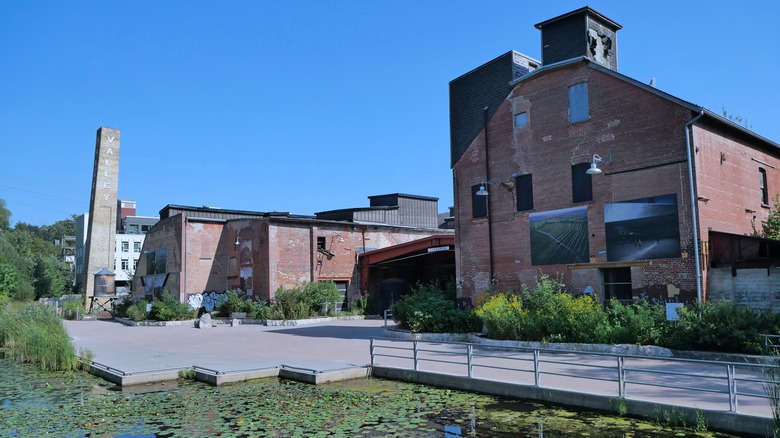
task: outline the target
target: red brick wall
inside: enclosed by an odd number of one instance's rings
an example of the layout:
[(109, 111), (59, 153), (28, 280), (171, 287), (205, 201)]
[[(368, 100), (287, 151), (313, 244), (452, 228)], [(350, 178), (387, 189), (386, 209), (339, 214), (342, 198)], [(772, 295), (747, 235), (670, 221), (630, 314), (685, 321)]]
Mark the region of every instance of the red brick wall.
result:
[[(700, 239), (707, 243), (709, 230), (742, 235), (761, 235), (763, 231), (762, 222), (767, 219), (775, 197), (780, 190), (780, 160), (776, 155), (759, 148), (743, 137), (728, 133), (706, 125), (702, 125), (694, 127), (693, 138), (697, 176), (696, 187), (699, 207)], [(769, 204), (762, 204), (759, 168), (766, 170)], [(706, 243), (702, 250), (703, 255), (704, 281), (706, 291), (707, 272), (709, 256), (708, 247)]]
[[(581, 63), (540, 74), (518, 85), (489, 122), (488, 129), (490, 166), (486, 176), (484, 134), (476, 138), (454, 169), (456, 216), (456, 260), (460, 293), (464, 296), (476, 296), (490, 288), (504, 290), (517, 288), (521, 283), (533, 283), (538, 273), (561, 274), (574, 293), (590, 286), (600, 292), (600, 275), (597, 269), (571, 269), (566, 265), (532, 266), (529, 240), (529, 212), (516, 212), (515, 192), (496, 184), (489, 185), (495, 279), (492, 285), (489, 270), (488, 219), (472, 219), (470, 187), (486, 179), (497, 182), (512, 178), (513, 174), (533, 174), (534, 212), (581, 206), (588, 207), (589, 244), (592, 261), (598, 264), (606, 262), (606, 254), (598, 252), (606, 249), (604, 222), (604, 204), (658, 195), (677, 194), (681, 246), (689, 251), (692, 247), (684, 126), (693, 116), (691, 111), (661, 97)], [(651, 260), (649, 266), (632, 267), (635, 279), (635, 295), (643, 291), (661, 295), (669, 289), (681, 289), (684, 297), (696, 290), (691, 258)], [(590, 162), (593, 153), (613, 162), (600, 164), (603, 174), (593, 176), (593, 202), (572, 203), (571, 165)], [(588, 81), (590, 120), (573, 124), (568, 121), (568, 86)], [(528, 127), (513, 128), (513, 115), (523, 111), (528, 111)]]

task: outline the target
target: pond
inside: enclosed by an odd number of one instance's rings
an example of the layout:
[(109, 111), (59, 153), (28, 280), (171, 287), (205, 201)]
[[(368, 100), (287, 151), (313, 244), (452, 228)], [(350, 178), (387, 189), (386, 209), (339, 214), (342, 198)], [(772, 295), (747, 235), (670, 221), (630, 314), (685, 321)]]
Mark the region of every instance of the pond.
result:
[(500, 437), (730, 437), (734, 435), (694, 431), (692, 427), (675, 429), (654, 423), (534, 403), (379, 379), (366, 379), (316, 386), (273, 378), (217, 387), (186, 380), (125, 388), (121, 388), (85, 373), (44, 373), (31, 366), (18, 364), (6, 359), (0, 359), (0, 437), (60, 436), (69, 437), (191, 437), (198, 436), (247, 437), (377, 436)]

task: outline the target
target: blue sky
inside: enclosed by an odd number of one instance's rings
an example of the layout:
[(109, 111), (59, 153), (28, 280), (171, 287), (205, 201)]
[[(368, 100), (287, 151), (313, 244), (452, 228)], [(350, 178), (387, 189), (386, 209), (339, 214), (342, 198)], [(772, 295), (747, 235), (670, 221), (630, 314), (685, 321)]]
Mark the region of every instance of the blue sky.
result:
[(224, 208), (309, 214), (326, 210), (367, 206), (369, 196), (396, 192), (438, 197), (440, 212), (453, 204), (449, 157), (448, 82), (511, 49), (540, 60), (540, 35), (534, 24), (587, 5), (624, 26), (618, 34), (619, 72), (643, 82), (655, 78), (659, 89), (715, 112), (742, 116), (758, 134), (780, 143), (778, 116), (780, 58), (777, 19), (780, 15), (779, 1), (603, 1), (363, 1), (112, 1), (46, 2), (30, 0), (0, 2), (0, 195), (12, 213), (11, 223), (47, 224), (88, 211), (96, 131), (102, 125), (122, 130), (119, 197), (138, 202), (138, 214), (155, 216), (167, 204), (220, 206)]

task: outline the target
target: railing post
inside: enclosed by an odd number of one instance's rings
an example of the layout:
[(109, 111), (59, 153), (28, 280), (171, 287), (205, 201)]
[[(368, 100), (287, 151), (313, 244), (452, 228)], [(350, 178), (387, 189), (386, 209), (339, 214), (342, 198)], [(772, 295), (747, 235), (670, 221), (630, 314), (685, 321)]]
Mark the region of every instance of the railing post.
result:
[(473, 344), (469, 343), (467, 346), (467, 374), (469, 378), (473, 378), (473, 371), (472, 367), (473, 363)]
[(419, 360), (418, 353), (418, 341), (414, 339), (413, 344), (413, 352), (414, 366), (414, 370), (417, 371), (419, 370), (418, 365)]
[(387, 326), (387, 310), (386, 308), (383, 312), (384, 324), (385, 329)]
[(534, 384), (537, 388), (540, 386), (540, 353), (538, 349), (534, 349), (533, 352), (534, 375)]
[(373, 368), (374, 364), (374, 339), (372, 336), (370, 339), (370, 364)]
[(625, 377), (624, 356), (617, 356), (618, 378), (618, 394), (619, 398), (626, 398), (625, 387)]
[(729, 392), (729, 400), (730, 412), (738, 412), (737, 390), (736, 386), (735, 371), (734, 365), (727, 365), (727, 377)]

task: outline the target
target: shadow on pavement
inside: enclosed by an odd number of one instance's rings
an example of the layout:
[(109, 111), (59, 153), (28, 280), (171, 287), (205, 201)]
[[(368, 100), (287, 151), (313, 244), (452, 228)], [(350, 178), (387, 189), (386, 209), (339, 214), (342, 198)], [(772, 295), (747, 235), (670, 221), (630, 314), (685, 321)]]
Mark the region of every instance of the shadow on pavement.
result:
[(382, 337), (384, 334), (384, 329), (381, 327), (351, 327), (337, 326), (319, 325), (315, 327), (308, 327), (292, 328), (276, 330), (270, 330), (265, 333), (272, 334), (284, 334), (308, 337), (330, 338), (349, 339), (362, 339), (367, 340), (373, 337)]

